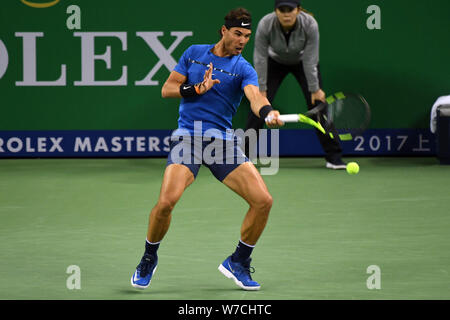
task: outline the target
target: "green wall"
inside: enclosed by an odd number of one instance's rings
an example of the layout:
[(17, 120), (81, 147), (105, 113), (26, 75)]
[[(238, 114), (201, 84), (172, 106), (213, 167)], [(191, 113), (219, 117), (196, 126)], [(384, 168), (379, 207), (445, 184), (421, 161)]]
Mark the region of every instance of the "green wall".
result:
[[(273, 1), (184, 1), (178, 0), (170, 2), (147, 0), (114, 1), (96, 0), (61, 1), (50, 8), (32, 8), (17, 0), (2, 1), (0, 12), (0, 39), (7, 50), (9, 59), (6, 71), (2, 75), (1, 62), (6, 60), (0, 44), (0, 130), (92, 130), (135, 129), (171, 129), (175, 127), (178, 114), (178, 99), (161, 99), (159, 90), (170, 72), (163, 65), (153, 77), (160, 85), (138, 86), (134, 83), (143, 79), (160, 59), (136, 32), (164, 32), (159, 41), (167, 50), (176, 39), (170, 32), (192, 32), (193, 36), (184, 38), (171, 54), (176, 61), (188, 46), (199, 43), (215, 43), (218, 39), (218, 31), (225, 15), (232, 7), (243, 6), (251, 11), (255, 22), (273, 9)], [(304, 7), (313, 12), (319, 23), (321, 34), (321, 68), (324, 80), (324, 88), (327, 93), (343, 90), (357, 91), (365, 95), (373, 110), (372, 128), (427, 128), (429, 120), (430, 109), (437, 97), (450, 94), (450, 0), (418, 1), (395, 0), (385, 1), (349, 0), (337, 1), (303, 0)], [(75, 86), (74, 82), (82, 80), (81, 38), (73, 34), (78, 32), (126, 32), (126, 50), (122, 50), (122, 42), (116, 37), (96, 38), (95, 43), (95, 55), (104, 54), (107, 46), (111, 46), (111, 68), (107, 69), (106, 62), (97, 60), (95, 64), (95, 79), (112, 81), (120, 78), (123, 66), (127, 66), (127, 86)], [(14, 34), (18, 32), (43, 32), (44, 36), (36, 39), (37, 81), (55, 81), (61, 74), (61, 65), (66, 65), (66, 84), (62, 86), (19, 86), (15, 83), (24, 80), (23, 38)], [(282, 86), (273, 104), (284, 113), (305, 111), (306, 107), (300, 89), (291, 75)], [(381, 30), (369, 30), (365, 23), (370, 16), (366, 11), (370, 5), (378, 5), (381, 10)], [(65, 11), (74, 3), (81, 9), (81, 29), (69, 30), (66, 23), (71, 14)], [(249, 107), (245, 98), (234, 120), (234, 127), (244, 126)], [(252, 39), (243, 54), (251, 63), (253, 50)], [(47, 0), (33, 0), (41, 3)]]

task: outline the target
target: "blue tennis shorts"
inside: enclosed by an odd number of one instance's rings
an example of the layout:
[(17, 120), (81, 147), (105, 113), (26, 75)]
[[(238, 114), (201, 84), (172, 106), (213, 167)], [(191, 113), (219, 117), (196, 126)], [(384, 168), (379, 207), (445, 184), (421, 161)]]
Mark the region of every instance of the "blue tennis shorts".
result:
[(167, 160), (167, 166), (171, 164), (182, 164), (189, 168), (193, 174), (195, 179), (197, 175), (201, 165), (205, 165), (219, 181), (223, 181), (229, 173), (230, 173), (241, 164), (249, 161), (242, 150), (237, 139), (229, 140), (224, 140), (215, 138), (183, 136), (171, 136), (170, 151)]

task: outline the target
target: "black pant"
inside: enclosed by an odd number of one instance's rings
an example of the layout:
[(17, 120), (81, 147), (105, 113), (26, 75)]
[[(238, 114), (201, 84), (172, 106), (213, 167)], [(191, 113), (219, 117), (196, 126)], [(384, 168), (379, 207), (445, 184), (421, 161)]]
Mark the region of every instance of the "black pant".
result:
[[(308, 110), (312, 109), (314, 106), (311, 101), (312, 94), (308, 89), (307, 81), (302, 62), (295, 65), (283, 65), (270, 58), (268, 59), (267, 90), (267, 97), (270, 103), (274, 100), (276, 93), (285, 77), (290, 73), (292, 73), (298, 82), (303, 92), (307, 104)], [(342, 157), (342, 149), (339, 143), (327, 135), (322, 134), (319, 130), (315, 129), (322, 147), (326, 154), (326, 160), (332, 162)], [(265, 121), (259, 118), (250, 110), (245, 131), (251, 128), (257, 130), (263, 128)], [(249, 155), (249, 141), (247, 138), (245, 146), (245, 152), (248, 157)], [(320, 66), (318, 66), (318, 74), (320, 86), (322, 88), (322, 81), (320, 71)]]

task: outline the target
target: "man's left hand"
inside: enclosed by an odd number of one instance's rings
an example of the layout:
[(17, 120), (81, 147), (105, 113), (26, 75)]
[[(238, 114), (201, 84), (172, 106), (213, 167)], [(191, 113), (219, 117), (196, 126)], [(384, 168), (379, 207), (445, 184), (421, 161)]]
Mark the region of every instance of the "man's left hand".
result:
[(271, 119), (269, 120), (271, 121), (266, 121), (267, 126), (270, 128), (276, 128), (284, 125), (284, 122), (283, 122), (278, 118), (280, 115), (279, 111), (275, 110), (273, 110), (268, 114), (267, 118)]

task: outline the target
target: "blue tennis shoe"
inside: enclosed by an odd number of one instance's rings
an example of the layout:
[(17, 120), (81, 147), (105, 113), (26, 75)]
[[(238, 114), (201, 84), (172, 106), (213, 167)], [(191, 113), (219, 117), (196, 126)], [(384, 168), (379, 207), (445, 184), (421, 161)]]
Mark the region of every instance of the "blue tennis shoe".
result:
[(241, 288), (245, 290), (260, 290), (260, 284), (253, 280), (250, 274), (254, 272), (254, 268), (250, 266), (251, 258), (249, 258), (243, 263), (237, 262), (233, 262), (230, 255), (223, 263), (219, 265), (218, 270), (228, 278), (233, 279), (236, 284)]
[(131, 278), (131, 285), (136, 288), (143, 289), (147, 288), (150, 284), (153, 275), (156, 270), (157, 266), (157, 261), (158, 261), (157, 257), (145, 253)]

